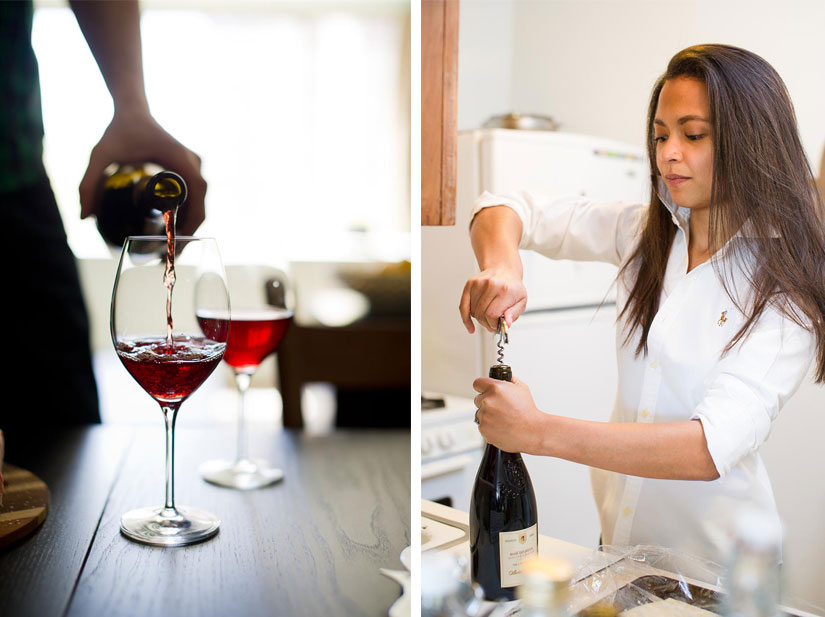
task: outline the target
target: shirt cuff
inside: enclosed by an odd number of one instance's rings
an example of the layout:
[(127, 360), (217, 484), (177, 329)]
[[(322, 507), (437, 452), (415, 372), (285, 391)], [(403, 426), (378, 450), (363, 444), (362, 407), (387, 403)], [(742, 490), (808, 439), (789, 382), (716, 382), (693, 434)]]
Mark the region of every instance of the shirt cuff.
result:
[(485, 190), (476, 200), (470, 216), (470, 226), (478, 213), (484, 208), (498, 206), (505, 206), (511, 208), (520, 218), (522, 225), (522, 234), (520, 239), (519, 248), (524, 245), (529, 227), (530, 215), (530, 209), (525, 203), (511, 196), (507, 196), (495, 195)]
[(712, 397), (707, 397), (697, 408), (690, 419), (701, 421), (708, 449), (720, 478), (724, 478), (742, 458), (755, 451), (766, 440), (771, 428), (770, 416), (758, 400), (735, 401), (728, 397), (714, 401)]

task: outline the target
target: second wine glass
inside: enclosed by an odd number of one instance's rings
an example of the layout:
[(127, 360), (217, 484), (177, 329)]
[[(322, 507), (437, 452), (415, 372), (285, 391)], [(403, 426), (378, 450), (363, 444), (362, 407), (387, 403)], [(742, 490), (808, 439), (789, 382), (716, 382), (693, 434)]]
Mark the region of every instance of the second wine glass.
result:
[[(283, 478), (283, 471), (262, 459), (253, 459), (248, 456), (247, 432), (245, 412), (246, 394), (253, 376), (261, 362), (270, 354), (276, 352), (284, 337), (293, 317), (292, 298), (285, 275), (280, 272), (270, 275), (266, 285), (260, 284), (251, 298), (236, 299), (240, 306), (232, 308), (230, 332), (224, 359), (233, 371), (239, 395), (239, 406), (237, 424), (237, 447), (235, 460), (222, 459), (206, 461), (199, 468), (202, 477), (211, 483), (225, 487), (246, 490), (264, 487), (279, 481)], [(204, 331), (211, 329), (214, 321), (226, 317), (220, 312), (200, 311), (197, 317)], [(245, 273), (255, 278), (256, 272)]]

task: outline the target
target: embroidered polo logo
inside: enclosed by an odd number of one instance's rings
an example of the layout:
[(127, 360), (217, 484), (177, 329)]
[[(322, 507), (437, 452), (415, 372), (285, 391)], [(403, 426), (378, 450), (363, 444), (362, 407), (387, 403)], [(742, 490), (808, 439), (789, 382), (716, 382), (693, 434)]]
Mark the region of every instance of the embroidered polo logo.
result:
[(721, 327), (725, 324), (727, 320), (726, 315), (728, 311), (726, 310), (722, 312), (720, 317), (718, 321), (717, 320), (717, 325)]

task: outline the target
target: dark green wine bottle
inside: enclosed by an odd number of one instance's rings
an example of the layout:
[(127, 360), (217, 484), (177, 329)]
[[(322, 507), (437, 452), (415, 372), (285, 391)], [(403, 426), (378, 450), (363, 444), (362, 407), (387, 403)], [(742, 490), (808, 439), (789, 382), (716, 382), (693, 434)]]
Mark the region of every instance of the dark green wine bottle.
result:
[[(505, 452), (488, 443), (476, 477), (471, 499), (469, 516), (470, 532), (471, 572), (472, 580), (483, 588), (487, 600), (514, 599), (516, 587), (523, 583), (522, 563), (538, 554), (538, 535), (536, 499), (530, 477), (520, 453)], [(489, 377), (504, 381), (512, 381), (512, 372), (510, 366), (498, 363), (490, 368)]]
[(165, 235), (163, 212), (177, 208), (185, 202), (187, 195), (187, 187), (182, 177), (173, 172), (164, 170), (152, 174), (146, 166), (122, 165), (105, 178), (96, 210), (97, 224), (101, 236), (111, 245), (121, 247), (128, 236), (149, 235)]

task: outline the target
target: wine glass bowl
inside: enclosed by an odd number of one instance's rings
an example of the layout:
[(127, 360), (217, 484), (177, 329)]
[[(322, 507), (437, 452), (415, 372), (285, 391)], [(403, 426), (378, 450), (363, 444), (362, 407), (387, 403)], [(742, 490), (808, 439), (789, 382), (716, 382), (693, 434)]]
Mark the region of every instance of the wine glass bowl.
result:
[[(278, 271), (270, 274), (266, 284), (261, 280), (260, 272), (253, 268), (239, 270), (235, 277), (230, 276), (230, 285), (239, 290), (243, 286), (248, 293), (235, 295), (237, 306), (233, 306), (229, 336), (226, 351), (223, 358), (233, 371), (240, 399), (237, 423), (237, 452), (234, 460), (224, 459), (206, 461), (199, 468), (202, 477), (209, 482), (223, 487), (247, 490), (265, 487), (283, 479), (283, 472), (263, 459), (252, 459), (247, 456), (247, 434), (245, 422), (245, 396), (253, 375), (262, 361), (269, 355), (276, 352), (286, 333), (293, 316), (292, 298), (285, 273)], [(198, 311), (198, 319), (204, 333), (214, 327), (214, 322), (225, 317), (220, 311)]]
[[(174, 500), (174, 432), (177, 413), (181, 405), (212, 373), (223, 356), (229, 334), (229, 298), (225, 275), (215, 241), (208, 238), (181, 237), (174, 240), (175, 269), (173, 277), (167, 277), (167, 238), (146, 236), (127, 238), (122, 251), (112, 297), (111, 314), (111, 334), (117, 355), (134, 380), (161, 406), (166, 426), (166, 499), (163, 506), (141, 508), (125, 513), (121, 519), (121, 533), (134, 540), (158, 546), (181, 546), (205, 540), (217, 534), (220, 522), (214, 515), (196, 508), (176, 506)], [(197, 311), (211, 311), (224, 317), (212, 321), (209, 328), (202, 329), (196, 318)]]

